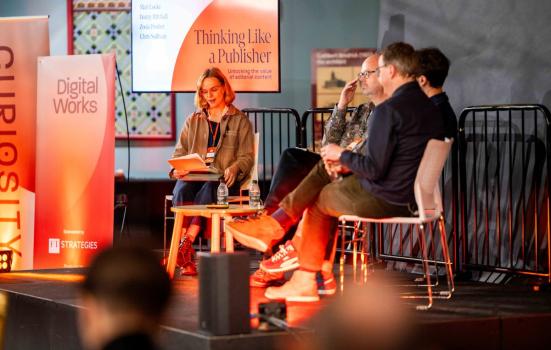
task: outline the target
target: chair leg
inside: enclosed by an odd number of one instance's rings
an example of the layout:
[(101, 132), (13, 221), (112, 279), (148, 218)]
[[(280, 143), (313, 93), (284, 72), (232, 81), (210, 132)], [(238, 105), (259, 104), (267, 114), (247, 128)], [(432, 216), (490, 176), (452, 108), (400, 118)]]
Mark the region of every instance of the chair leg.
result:
[(443, 257), (445, 262), (446, 268), (446, 274), (448, 287), (448, 291), (439, 292), (442, 295), (444, 295), (451, 299), (451, 297), (455, 287), (454, 284), (452, 266), (447, 243), (447, 235), (446, 233), (444, 217), (441, 215), (438, 221), (440, 226), (441, 239), (441, 243), (443, 252)]
[(430, 273), (428, 263), (427, 249), (425, 239), (425, 231), (424, 226), (422, 223), (420, 226), (420, 231), (418, 236), (420, 247), (422, 251), (423, 261), (423, 266), (424, 272), (426, 276), (427, 286), (427, 293), (428, 301), (427, 305), (418, 305), (416, 308), (419, 310), (428, 310), (432, 305), (432, 287), (430, 279)]
[(435, 272), (435, 281), (433, 284), (434, 288), (435, 287), (439, 285), (439, 271), (438, 264), (436, 260), (436, 254), (435, 237), (432, 223), (430, 223), (429, 226), (431, 241), (431, 246), (430, 244), (431, 250), (431, 259), (434, 264)]
[(363, 230), (362, 239), (362, 251), (361, 255), (362, 259), (362, 266), (361, 266), (363, 281), (364, 285), (367, 281), (367, 277), (369, 264), (369, 244), (368, 246), (369, 238), (368, 223), (362, 223)]
[[(431, 251), (431, 257), (430, 262), (432, 262), (434, 266), (435, 270), (435, 280), (433, 284), (432, 282), (432, 287), (435, 287), (434, 288), (439, 286), (439, 272), (438, 263), (436, 260), (436, 252), (433, 228), (432, 223), (429, 227), (430, 237), (431, 237), (431, 241), (430, 245), (427, 244)], [(421, 283), (426, 280), (426, 276), (425, 275), (416, 278), (413, 280), (417, 283)], [(419, 234), (419, 230), (420, 228), (418, 226), (417, 234)], [(421, 286), (425, 286), (423, 283), (422, 285), (418, 285)]]
[(365, 270), (367, 257), (366, 254), (366, 249), (365, 233), (366, 235), (365, 228), (365, 224), (360, 222), (359, 225), (359, 232), (361, 232), (361, 238), (359, 238), (360, 250), (360, 270), (363, 272)]
[(171, 279), (173, 279), (175, 270), (178, 250), (181, 237), (182, 226), (184, 218), (184, 215), (180, 213), (176, 213), (175, 221), (173, 231), (168, 258), (166, 269)]
[(234, 252), (234, 242), (233, 235), (229, 231), (225, 229), (225, 224), (230, 218), (231, 220), (231, 216), (224, 216), (220, 219), (222, 219), (221, 231), (224, 233), (225, 243), (226, 252)]
[[(345, 248), (346, 222), (347, 221), (343, 220), (341, 222), (341, 252), (339, 260), (339, 285), (341, 294), (343, 293), (344, 289), (344, 269), (345, 257), (344, 250)], [(335, 237), (335, 251), (336, 249), (336, 242), (338, 238), (339, 237)]]
[(345, 247), (345, 241), (346, 229), (345, 227), (346, 221), (342, 220), (341, 223), (341, 252), (339, 262), (339, 268), (340, 274), (343, 274), (344, 270), (345, 257), (344, 253)]
[[(354, 225), (354, 230), (351, 238), (352, 248), (353, 268), (354, 273), (354, 277), (356, 277), (357, 263), (357, 255), (358, 249), (357, 245), (358, 245), (357, 239), (358, 235), (358, 228), (359, 222), (355, 222)], [(353, 279), (356, 281), (356, 278)]]
[(371, 246), (370, 252), (373, 262), (373, 266), (381, 261), (378, 260), (377, 253), (378, 241), (377, 230), (375, 224), (367, 224), (368, 242)]

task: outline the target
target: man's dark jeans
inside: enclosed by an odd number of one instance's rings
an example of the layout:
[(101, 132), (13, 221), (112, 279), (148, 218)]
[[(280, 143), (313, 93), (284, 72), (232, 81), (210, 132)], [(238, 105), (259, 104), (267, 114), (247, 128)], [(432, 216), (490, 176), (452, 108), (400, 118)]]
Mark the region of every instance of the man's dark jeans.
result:
[(265, 201), (264, 207), (269, 215), (279, 208), (280, 202), (291, 192), (297, 187), (310, 172), (313, 167), (319, 162), (321, 158), (318, 154), (298, 148), (287, 148), (281, 155), (277, 169), (272, 178), (270, 191)]

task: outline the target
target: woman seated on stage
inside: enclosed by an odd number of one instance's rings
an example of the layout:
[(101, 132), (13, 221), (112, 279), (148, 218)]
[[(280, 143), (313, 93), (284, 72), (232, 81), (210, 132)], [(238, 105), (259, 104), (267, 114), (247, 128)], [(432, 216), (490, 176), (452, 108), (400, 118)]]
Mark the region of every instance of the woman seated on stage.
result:
[[(221, 172), (229, 189), (229, 195), (238, 193), (241, 182), (249, 175), (254, 163), (254, 143), (252, 126), (246, 115), (232, 105), (235, 95), (228, 80), (218, 68), (213, 67), (204, 71), (198, 79), (194, 102), (197, 110), (186, 119), (177, 144), (172, 155), (173, 158), (195, 153), (199, 154), (206, 162)], [(208, 204), (216, 202), (216, 191), (219, 183), (214, 181), (206, 182), (182, 180), (189, 173), (171, 169), (170, 177), (178, 180), (173, 191), (173, 206), (192, 204)], [(185, 222), (177, 262), (182, 269), (182, 275), (197, 275), (197, 270), (194, 261), (194, 254), (192, 243), (204, 225), (201, 217), (194, 217)]]

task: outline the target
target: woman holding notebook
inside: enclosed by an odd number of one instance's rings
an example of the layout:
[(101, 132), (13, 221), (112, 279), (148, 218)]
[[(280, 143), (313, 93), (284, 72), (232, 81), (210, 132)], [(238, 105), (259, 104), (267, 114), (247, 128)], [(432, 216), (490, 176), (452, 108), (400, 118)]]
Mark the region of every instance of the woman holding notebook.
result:
[[(178, 141), (171, 157), (175, 158), (196, 153), (212, 168), (216, 169), (225, 180), (231, 194), (238, 194), (240, 182), (247, 178), (254, 164), (254, 143), (252, 126), (246, 115), (232, 105), (235, 95), (228, 80), (218, 68), (213, 67), (204, 71), (198, 79), (194, 102), (197, 110), (186, 119)], [(216, 202), (217, 181), (190, 181), (189, 171), (172, 169), (169, 176), (177, 180), (173, 193), (173, 206), (191, 204), (208, 204)], [(182, 267), (182, 275), (197, 275), (196, 267), (193, 258), (193, 253), (192, 243), (204, 225), (201, 217), (192, 217), (184, 226), (184, 230), (178, 256), (178, 265)]]

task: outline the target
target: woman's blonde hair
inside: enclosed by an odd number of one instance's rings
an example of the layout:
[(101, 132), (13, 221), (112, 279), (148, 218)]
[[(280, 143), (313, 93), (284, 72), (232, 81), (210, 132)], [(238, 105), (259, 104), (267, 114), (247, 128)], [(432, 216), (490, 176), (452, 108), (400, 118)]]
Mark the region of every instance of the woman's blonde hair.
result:
[(208, 107), (208, 103), (203, 97), (201, 93), (201, 89), (204, 79), (211, 77), (216, 78), (221, 84), (224, 88), (224, 100), (226, 105), (230, 105), (235, 99), (235, 94), (228, 80), (219, 68), (215, 67), (212, 67), (205, 70), (200, 76), (197, 81), (197, 86), (194, 101), (196, 107), (200, 109)]

